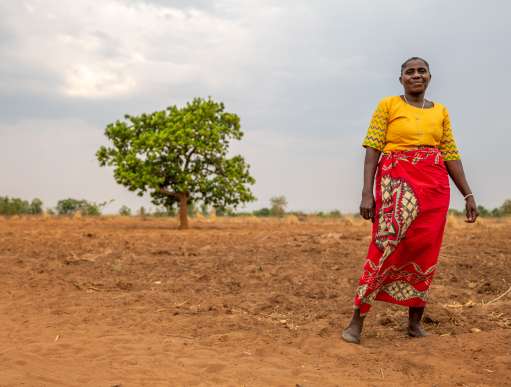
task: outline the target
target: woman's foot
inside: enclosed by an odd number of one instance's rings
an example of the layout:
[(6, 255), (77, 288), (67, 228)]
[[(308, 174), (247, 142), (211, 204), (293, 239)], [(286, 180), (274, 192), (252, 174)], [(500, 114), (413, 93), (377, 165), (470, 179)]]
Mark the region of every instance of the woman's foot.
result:
[(407, 330), (408, 334), (410, 337), (414, 337), (416, 338), (429, 336), (429, 334), (424, 330), (420, 324), (413, 326), (411, 326), (409, 325)]
[(409, 307), (409, 319), (407, 332), (410, 337), (424, 337), (429, 335), (422, 327), (421, 322), (424, 309), (423, 307)]
[(352, 319), (347, 327), (342, 331), (341, 338), (345, 341), (349, 343), (360, 344), (360, 338), (363, 326), (364, 317), (360, 316), (360, 311), (355, 309)]
[(349, 326), (341, 333), (341, 338), (345, 341), (349, 343), (358, 344), (360, 344), (360, 340), (361, 330), (351, 326)]

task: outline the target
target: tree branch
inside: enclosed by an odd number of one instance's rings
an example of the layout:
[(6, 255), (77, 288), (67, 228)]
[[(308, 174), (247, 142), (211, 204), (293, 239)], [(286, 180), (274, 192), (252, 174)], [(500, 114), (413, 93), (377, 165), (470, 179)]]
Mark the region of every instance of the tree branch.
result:
[(188, 155), (186, 155), (185, 160), (185, 164), (183, 170), (186, 171), (187, 171), (189, 163), (191, 160), (191, 156), (195, 153), (196, 149), (196, 147), (193, 147), (191, 151), (190, 151)]
[(179, 197), (178, 193), (171, 191), (168, 190), (162, 187), (160, 187), (159, 190), (160, 192), (169, 196), (176, 197), (174, 198), (179, 198)]

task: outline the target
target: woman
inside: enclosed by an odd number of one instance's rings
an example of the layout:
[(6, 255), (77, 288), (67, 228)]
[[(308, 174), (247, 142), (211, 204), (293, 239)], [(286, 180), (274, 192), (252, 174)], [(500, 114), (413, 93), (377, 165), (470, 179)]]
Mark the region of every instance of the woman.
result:
[[(347, 328), (342, 333), (342, 339), (359, 344), (364, 318), (374, 300), (384, 301), (409, 307), (408, 334), (413, 337), (421, 337), (426, 335), (421, 323), (428, 292), (436, 267), (449, 205), (450, 193), (448, 175), (450, 176), (466, 201), (466, 222), (474, 223), (478, 215), (476, 203), (465, 176), (457, 147), (452, 133), (448, 111), (443, 105), (424, 99), (431, 76), (428, 63), (423, 58), (413, 57), (403, 63), (399, 80), (405, 90), (403, 95), (384, 98), (376, 108), (363, 144), (366, 149), (364, 169), (364, 183), (360, 211), (362, 217), (373, 221), (372, 238), (367, 257), (355, 296), (353, 317)], [(373, 183), (377, 183), (374, 192), (373, 197)]]

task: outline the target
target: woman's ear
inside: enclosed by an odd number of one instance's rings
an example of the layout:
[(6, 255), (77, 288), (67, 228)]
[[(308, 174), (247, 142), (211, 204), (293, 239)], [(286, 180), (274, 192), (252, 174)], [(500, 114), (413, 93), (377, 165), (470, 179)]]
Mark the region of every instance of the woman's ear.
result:
[(403, 83), (402, 78), (400, 75), (399, 80), (399, 81), (402, 85)]

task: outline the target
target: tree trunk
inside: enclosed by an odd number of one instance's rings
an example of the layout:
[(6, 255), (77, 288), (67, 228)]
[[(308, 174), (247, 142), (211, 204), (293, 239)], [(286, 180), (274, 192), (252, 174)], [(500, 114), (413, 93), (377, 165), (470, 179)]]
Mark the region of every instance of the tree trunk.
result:
[(179, 229), (187, 229), (189, 228), (188, 219), (188, 194), (186, 193), (179, 193), (179, 218), (180, 222)]

